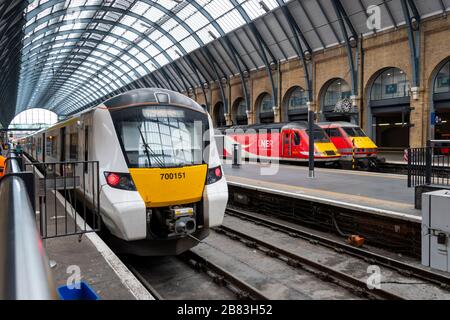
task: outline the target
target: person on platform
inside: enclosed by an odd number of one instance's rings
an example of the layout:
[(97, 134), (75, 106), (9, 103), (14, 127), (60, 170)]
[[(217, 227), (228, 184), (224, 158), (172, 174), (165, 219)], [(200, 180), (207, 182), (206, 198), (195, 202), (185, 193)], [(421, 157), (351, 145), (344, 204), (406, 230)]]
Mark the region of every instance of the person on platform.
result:
[(1, 179), (4, 175), (5, 171), (5, 165), (6, 159), (0, 152), (0, 177)]

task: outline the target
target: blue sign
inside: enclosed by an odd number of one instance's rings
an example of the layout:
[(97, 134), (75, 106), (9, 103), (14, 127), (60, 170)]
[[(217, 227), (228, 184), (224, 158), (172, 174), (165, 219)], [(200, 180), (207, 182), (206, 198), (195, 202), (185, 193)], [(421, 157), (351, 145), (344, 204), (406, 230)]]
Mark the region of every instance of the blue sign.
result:
[(430, 121), (431, 125), (436, 125), (436, 113), (434, 112), (433, 111), (430, 115)]
[(393, 94), (397, 93), (397, 84), (390, 84), (385, 86), (385, 93), (388, 94)]

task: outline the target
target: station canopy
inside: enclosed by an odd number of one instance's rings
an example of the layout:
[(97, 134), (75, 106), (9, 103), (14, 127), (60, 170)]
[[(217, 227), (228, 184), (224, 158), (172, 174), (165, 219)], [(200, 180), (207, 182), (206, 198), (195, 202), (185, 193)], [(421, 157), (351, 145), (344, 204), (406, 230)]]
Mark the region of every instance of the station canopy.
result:
[[(381, 29), (395, 28), (405, 24), (405, 17), (400, 0), (146, 0), (48, 0), (20, 1), (0, 0), (0, 63), (2, 67), (0, 78), (0, 121), (5, 127), (15, 115), (28, 108), (45, 108), (64, 116), (96, 104), (118, 93), (141, 87), (162, 87), (182, 92), (191, 92), (195, 87), (207, 88), (214, 81), (226, 82), (232, 77), (300, 56), (300, 50), (307, 54), (345, 43), (349, 35), (367, 35), (377, 31), (368, 28), (367, 20), (371, 14), (367, 8), (372, 5), (380, 9)], [(412, 14), (415, 10), (423, 17), (446, 13), (450, 7), (450, 0), (404, 0)]]

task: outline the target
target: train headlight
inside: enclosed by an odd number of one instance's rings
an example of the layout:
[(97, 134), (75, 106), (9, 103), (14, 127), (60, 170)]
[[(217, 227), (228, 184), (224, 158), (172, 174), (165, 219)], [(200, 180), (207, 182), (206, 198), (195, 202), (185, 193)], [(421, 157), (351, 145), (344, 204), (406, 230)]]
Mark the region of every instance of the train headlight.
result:
[(218, 181), (222, 178), (223, 174), (222, 171), (221, 166), (220, 166), (213, 168), (209, 169), (207, 175), (206, 184), (212, 184)]
[(126, 173), (125, 173), (104, 172), (105, 178), (108, 185), (113, 188), (131, 191), (136, 191), (136, 188), (130, 174)]

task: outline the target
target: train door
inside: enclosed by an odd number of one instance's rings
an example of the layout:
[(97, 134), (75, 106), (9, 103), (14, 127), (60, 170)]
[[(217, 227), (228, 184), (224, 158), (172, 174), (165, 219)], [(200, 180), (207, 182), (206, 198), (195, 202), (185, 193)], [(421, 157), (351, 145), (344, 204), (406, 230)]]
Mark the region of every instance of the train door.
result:
[[(64, 127), (60, 129), (60, 145), (61, 145), (59, 161), (61, 162), (65, 162), (66, 160), (66, 128)], [(63, 175), (63, 172), (64, 164), (60, 164), (60, 174)]]
[(292, 134), (293, 134), (292, 130), (283, 130), (282, 133), (282, 149), (283, 153), (282, 156), (285, 157), (292, 157)]
[(84, 138), (83, 148), (84, 149), (80, 151), (83, 153), (83, 176), (84, 174), (83, 183), (83, 187), (89, 194), (90, 197), (91, 195), (91, 190), (93, 190), (92, 179), (93, 172), (92, 165), (87, 163), (89, 160), (89, 126), (86, 125), (84, 129), (84, 135), (83, 140)]
[(42, 141), (41, 139), (42, 144), (41, 149), (42, 158), (42, 162), (45, 162), (46, 152), (46, 135), (44, 132), (42, 135)]

